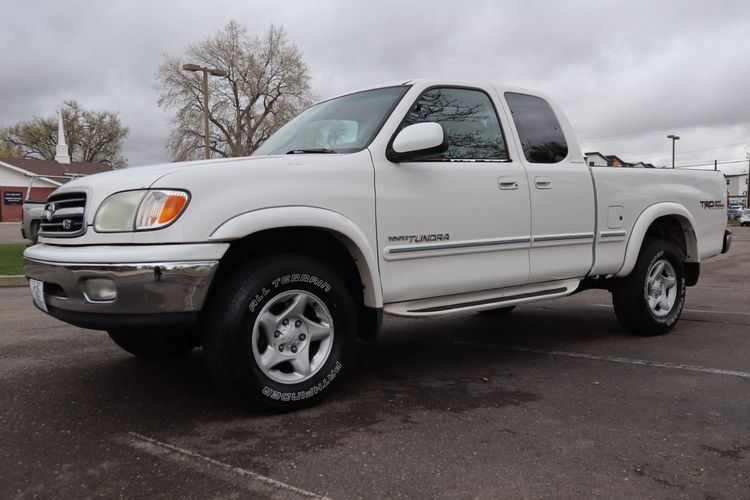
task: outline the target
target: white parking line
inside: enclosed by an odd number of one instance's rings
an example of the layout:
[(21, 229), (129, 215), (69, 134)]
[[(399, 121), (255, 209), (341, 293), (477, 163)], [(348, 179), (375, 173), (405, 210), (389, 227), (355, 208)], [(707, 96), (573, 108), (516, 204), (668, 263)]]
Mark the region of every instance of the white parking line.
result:
[(185, 465), (205, 474), (243, 486), (256, 493), (260, 492), (275, 496), (281, 493), (305, 498), (324, 499), (328, 498), (311, 492), (298, 488), (239, 467), (233, 466), (189, 450), (182, 448), (133, 432), (129, 432), (124, 436), (119, 436), (119, 440), (132, 447), (158, 457)]
[(606, 356), (551, 350), (544, 350), (510, 346), (504, 345), (497, 345), (458, 341), (453, 341), (452, 344), (468, 346), (499, 349), (550, 356), (557, 356), (580, 359), (636, 365), (674, 369), (728, 376), (732, 376), (750, 379), (750, 372), (705, 367), (698, 365), (692, 365), (664, 362), (637, 359), (621, 357)]
[[(699, 313), (721, 314), (736, 315), (743, 315), (750, 316), (750, 312), (730, 311), (706, 310), (693, 309), (689, 309), (685, 308), (682, 312)], [(591, 304), (591, 306), (596, 307), (600, 307), (613, 308), (612, 304)]]

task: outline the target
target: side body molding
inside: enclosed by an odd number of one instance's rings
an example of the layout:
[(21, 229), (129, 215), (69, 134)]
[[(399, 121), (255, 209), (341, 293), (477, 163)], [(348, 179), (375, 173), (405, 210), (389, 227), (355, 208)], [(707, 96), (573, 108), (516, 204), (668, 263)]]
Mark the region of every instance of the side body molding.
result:
[(697, 240), (694, 230), (695, 224), (692, 216), (684, 206), (673, 202), (661, 202), (648, 207), (640, 214), (633, 227), (628, 242), (623, 265), (615, 276), (620, 277), (627, 276), (634, 268), (647, 231), (653, 222), (660, 217), (671, 216), (678, 220), (682, 228), (686, 245), (688, 262), (700, 262), (700, 257), (697, 245)]
[(328, 231), (344, 245), (353, 257), (362, 280), (365, 306), (383, 308), (383, 296), (376, 255), (368, 239), (357, 224), (340, 213), (318, 207), (302, 206), (283, 206), (260, 209), (240, 214), (222, 223), (209, 235), (209, 241), (230, 241), (239, 239), (264, 230), (297, 227), (316, 228)]

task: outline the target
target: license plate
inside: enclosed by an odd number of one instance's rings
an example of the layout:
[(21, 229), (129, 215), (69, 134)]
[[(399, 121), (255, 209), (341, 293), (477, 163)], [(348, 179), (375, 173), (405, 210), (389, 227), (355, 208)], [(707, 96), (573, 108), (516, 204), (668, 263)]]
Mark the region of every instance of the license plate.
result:
[(34, 302), (36, 306), (43, 310), (44, 312), (48, 312), (48, 310), (44, 298), (44, 294), (43, 290), (44, 282), (33, 279), (30, 279), (29, 281), (32, 297)]

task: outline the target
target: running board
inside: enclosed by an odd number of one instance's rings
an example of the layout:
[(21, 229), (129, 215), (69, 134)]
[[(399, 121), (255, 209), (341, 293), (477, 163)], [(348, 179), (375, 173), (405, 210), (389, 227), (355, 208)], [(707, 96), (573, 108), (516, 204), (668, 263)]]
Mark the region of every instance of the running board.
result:
[(385, 313), (393, 315), (411, 317), (445, 315), (473, 311), (479, 311), (562, 297), (572, 294), (577, 288), (580, 283), (579, 279), (559, 281), (520, 286), (432, 298), (386, 304), (384, 308)]

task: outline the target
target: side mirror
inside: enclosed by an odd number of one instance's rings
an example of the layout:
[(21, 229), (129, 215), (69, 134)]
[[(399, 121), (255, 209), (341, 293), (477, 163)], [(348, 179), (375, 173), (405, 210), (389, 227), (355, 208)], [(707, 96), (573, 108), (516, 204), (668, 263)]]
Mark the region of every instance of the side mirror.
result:
[(444, 152), (448, 149), (448, 136), (441, 124), (433, 122), (424, 122), (407, 126), (396, 135), (387, 151), (386, 156), (391, 162), (399, 162), (407, 160), (415, 159), (421, 156), (436, 154)]

